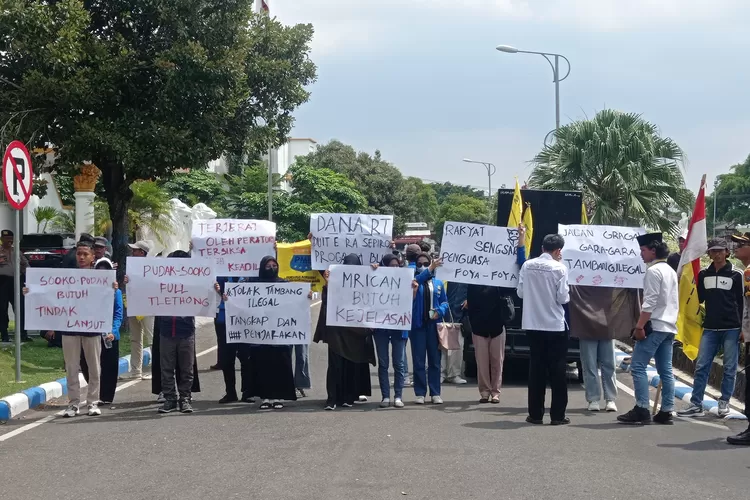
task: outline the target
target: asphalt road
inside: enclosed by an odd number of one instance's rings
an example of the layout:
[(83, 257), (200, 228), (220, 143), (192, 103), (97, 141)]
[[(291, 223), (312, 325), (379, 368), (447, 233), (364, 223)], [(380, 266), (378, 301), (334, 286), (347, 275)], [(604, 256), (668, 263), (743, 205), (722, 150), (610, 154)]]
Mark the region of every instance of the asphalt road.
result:
[[(312, 389), (308, 398), (290, 404), (284, 410), (259, 412), (256, 405), (216, 405), (223, 392), (222, 373), (206, 371), (216, 360), (215, 350), (199, 357), (203, 392), (196, 394), (195, 414), (158, 415), (148, 381), (133, 383), (118, 392), (114, 409), (105, 409), (101, 417), (80, 417), (68, 420), (52, 417), (59, 407), (29, 413), (0, 427), (0, 498), (9, 500), (62, 499), (272, 498), (295, 499), (500, 499), (673, 499), (696, 498), (747, 499), (750, 488), (750, 450), (725, 445), (725, 437), (744, 428), (745, 422), (725, 424), (711, 418), (699, 423), (679, 420), (674, 426), (629, 427), (615, 424), (615, 414), (585, 412), (583, 390), (573, 379), (570, 384), (569, 427), (535, 426), (526, 425), (526, 392), (521, 372), (505, 382), (500, 405), (479, 405), (476, 385), (443, 387), (444, 406), (414, 406), (412, 390), (406, 390), (406, 409), (380, 409), (376, 373), (372, 369), (374, 401), (348, 410), (324, 411), (326, 348), (314, 345), (311, 350)], [(215, 343), (211, 324), (199, 330), (199, 351), (209, 350)], [(622, 391), (618, 403), (622, 411), (632, 407), (633, 399)], [(619, 381), (629, 386), (629, 374), (620, 374)]]

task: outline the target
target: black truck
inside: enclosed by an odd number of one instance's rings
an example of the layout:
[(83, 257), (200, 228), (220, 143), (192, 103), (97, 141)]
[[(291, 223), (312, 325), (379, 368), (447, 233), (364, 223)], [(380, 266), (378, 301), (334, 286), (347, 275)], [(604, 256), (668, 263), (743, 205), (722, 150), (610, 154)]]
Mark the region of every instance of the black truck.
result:
[[(524, 203), (530, 203), (533, 217), (533, 238), (531, 248), (527, 258), (540, 256), (542, 239), (547, 235), (558, 232), (558, 224), (580, 224), (582, 213), (582, 194), (576, 191), (521, 190)], [(522, 300), (513, 292), (513, 299), (515, 306), (515, 318), (506, 328), (505, 359), (529, 358), (529, 347), (525, 333), (521, 328), (522, 314)], [(501, 226), (506, 226), (510, 212), (514, 191), (513, 189), (500, 189), (498, 193), (497, 222)], [(473, 379), (476, 375), (476, 364), (473, 344), (470, 335), (466, 340), (464, 348), (465, 374)], [(576, 362), (579, 366), (579, 379), (583, 376), (580, 367), (580, 351), (578, 339), (570, 337), (567, 359), (570, 363)]]

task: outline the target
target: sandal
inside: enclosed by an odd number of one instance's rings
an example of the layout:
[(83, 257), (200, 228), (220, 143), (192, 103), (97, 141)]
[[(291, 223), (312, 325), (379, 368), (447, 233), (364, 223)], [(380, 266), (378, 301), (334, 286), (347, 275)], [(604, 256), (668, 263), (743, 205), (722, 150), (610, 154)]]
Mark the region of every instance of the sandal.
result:
[(492, 396), (492, 398), (490, 400), (491, 403), (494, 404), (499, 404), (500, 400), (499, 401), (499, 396)]
[(271, 409), (272, 407), (271, 403), (267, 401), (264, 401), (258, 408), (262, 410)]
[(284, 407), (282, 403), (280, 402), (274, 402), (272, 406), (274, 410), (275, 409), (283, 409)]

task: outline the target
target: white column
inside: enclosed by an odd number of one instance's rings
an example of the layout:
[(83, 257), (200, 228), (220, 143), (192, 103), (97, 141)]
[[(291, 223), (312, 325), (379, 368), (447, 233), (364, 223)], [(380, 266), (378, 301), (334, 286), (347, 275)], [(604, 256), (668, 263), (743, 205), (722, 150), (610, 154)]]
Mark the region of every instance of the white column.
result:
[(94, 222), (94, 208), (93, 203), (96, 196), (94, 192), (74, 192), (75, 204), (75, 237), (77, 242), (82, 232), (93, 234)]

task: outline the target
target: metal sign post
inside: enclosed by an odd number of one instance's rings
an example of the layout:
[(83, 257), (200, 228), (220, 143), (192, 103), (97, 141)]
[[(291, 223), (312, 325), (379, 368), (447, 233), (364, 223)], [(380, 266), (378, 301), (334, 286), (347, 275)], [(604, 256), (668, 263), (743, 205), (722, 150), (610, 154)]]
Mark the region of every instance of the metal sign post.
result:
[(16, 382), (21, 382), (21, 325), (22, 321), (21, 310), (21, 281), (20, 277), (21, 269), (20, 241), (22, 234), (20, 220), (20, 212), (27, 204), (31, 196), (33, 179), (31, 158), (27, 149), (21, 141), (13, 141), (6, 150), (3, 158), (2, 173), (4, 191), (9, 204), (15, 211), (15, 220), (13, 254), (14, 278), (14, 300), (15, 334)]

